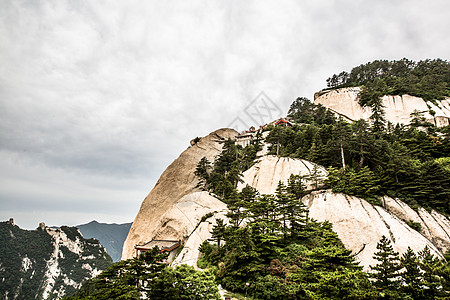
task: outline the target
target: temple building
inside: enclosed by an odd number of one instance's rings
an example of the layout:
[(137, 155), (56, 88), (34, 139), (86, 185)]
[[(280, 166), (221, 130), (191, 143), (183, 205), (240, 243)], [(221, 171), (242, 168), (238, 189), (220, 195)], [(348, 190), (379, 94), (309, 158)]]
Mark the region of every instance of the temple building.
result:
[(159, 248), (160, 253), (169, 252), (169, 255), (166, 260), (165, 263), (171, 263), (175, 257), (179, 248), (181, 244), (181, 240), (151, 240), (151, 241), (145, 244), (141, 245), (137, 245), (134, 247), (136, 252), (135, 253), (136, 257), (145, 252), (149, 251), (155, 247)]

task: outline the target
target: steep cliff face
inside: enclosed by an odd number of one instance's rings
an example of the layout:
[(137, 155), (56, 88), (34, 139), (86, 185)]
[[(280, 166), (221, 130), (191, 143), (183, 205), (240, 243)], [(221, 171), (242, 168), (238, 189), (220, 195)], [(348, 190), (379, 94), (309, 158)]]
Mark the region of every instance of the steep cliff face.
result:
[(60, 299), (71, 294), (81, 287), (84, 281), (95, 276), (110, 265), (113, 261), (97, 240), (85, 240), (76, 227), (64, 227), (57, 229), (52, 229), (44, 226), (32, 231), (24, 230), (8, 222), (1, 222), (0, 227), (0, 299)]
[[(220, 129), (199, 140), (181, 154), (163, 173), (153, 189), (144, 200), (131, 228), (123, 248), (122, 259), (127, 259), (133, 257), (135, 245), (148, 242), (157, 237), (161, 239), (180, 239), (186, 242), (189, 230), (186, 230), (185, 224), (189, 222), (184, 219), (172, 218), (170, 223), (164, 224), (161, 217), (166, 214), (171, 214), (175, 211), (180, 209), (186, 198), (182, 198), (199, 190), (196, 187), (198, 181), (194, 174), (196, 166), (202, 157), (206, 157), (209, 161), (213, 161), (215, 156), (220, 154), (223, 145), (222, 142), (227, 139), (234, 139), (239, 133), (232, 129)], [(197, 210), (197, 216), (201, 217), (210, 210)], [(216, 204), (211, 204), (212, 212), (216, 209)], [(200, 195), (194, 195), (189, 196), (191, 200)], [(179, 224), (174, 224), (177, 222), (182, 222)], [(203, 194), (200, 198), (204, 199)], [(183, 199), (179, 205), (177, 204)]]
[[(328, 220), (333, 224), (333, 228), (346, 247), (354, 252), (357, 258), (366, 269), (375, 262), (372, 257), (376, 249), (377, 243), (383, 235), (391, 239), (394, 249), (399, 252), (404, 252), (409, 245), (416, 251), (421, 251), (427, 245), (435, 255), (442, 257), (441, 253), (448, 249), (450, 241), (450, 222), (446, 217), (435, 212), (429, 213), (422, 209), (417, 213), (404, 203), (400, 201), (385, 197), (384, 201), (385, 207), (375, 206), (360, 198), (334, 193), (329, 190), (322, 190), (313, 192), (301, 199), (309, 209), (309, 216), (319, 221)], [(258, 163), (244, 173), (242, 185), (248, 184), (263, 193), (275, 193), (276, 187), (280, 180), (285, 183), (290, 174), (296, 174), (307, 175), (313, 163), (300, 160), (267, 156), (260, 159)], [(413, 221), (423, 224), (420, 233), (407, 225), (405, 221)]]
[[(427, 121), (440, 127), (449, 125), (450, 115), (450, 99), (439, 101), (437, 106), (431, 102), (424, 100), (420, 98), (408, 95), (400, 96), (383, 96), (383, 105), (385, 106), (386, 120), (395, 124), (399, 123), (404, 124), (408, 124), (411, 119), (410, 114), (416, 110), (423, 113), (423, 115)], [(372, 113), (369, 107), (362, 108), (357, 101), (357, 96), (360, 90), (359, 86), (319, 92), (314, 95), (314, 103), (323, 105), (342, 117), (349, 120), (368, 119)], [(429, 112), (434, 111), (434, 116)]]

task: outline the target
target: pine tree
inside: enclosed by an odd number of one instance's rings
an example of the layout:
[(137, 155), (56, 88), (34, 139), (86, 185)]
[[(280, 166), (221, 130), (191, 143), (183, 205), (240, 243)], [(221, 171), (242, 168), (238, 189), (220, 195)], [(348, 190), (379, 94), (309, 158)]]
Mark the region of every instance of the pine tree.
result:
[(216, 224), (213, 228), (211, 232), (211, 239), (209, 240), (216, 241), (218, 249), (219, 248), (221, 247), (221, 242), (224, 238), (226, 229), (226, 225), (225, 225), (223, 220), (221, 219), (217, 219)]
[(406, 252), (401, 256), (400, 260), (403, 271), (401, 275), (403, 283), (402, 288), (406, 294), (411, 295), (415, 299), (424, 299), (423, 291), (422, 286), (422, 272), (419, 266), (419, 259), (410, 247), (408, 247)]
[(401, 268), (399, 261), (399, 253), (394, 251), (390, 240), (383, 235), (377, 245), (378, 251), (374, 253), (373, 258), (380, 262), (376, 265), (369, 268), (373, 271), (371, 277), (375, 280), (374, 285), (378, 288), (389, 297), (396, 299), (397, 292), (400, 286), (399, 272)]
[(442, 289), (441, 279), (439, 275), (439, 269), (441, 268), (442, 262), (430, 252), (430, 249), (426, 246), (423, 251), (419, 252), (420, 263), (420, 267), (423, 271), (423, 285), (425, 286), (424, 293), (426, 299), (438, 299), (437, 296), (441, 295)]
[(199, 182), (198, 186), (208, 190), (209, 186), (209, 174), (211, 169), (211, 165), (207, 158), (203, 157), (199, 162), (194, 173), (198, 178)]

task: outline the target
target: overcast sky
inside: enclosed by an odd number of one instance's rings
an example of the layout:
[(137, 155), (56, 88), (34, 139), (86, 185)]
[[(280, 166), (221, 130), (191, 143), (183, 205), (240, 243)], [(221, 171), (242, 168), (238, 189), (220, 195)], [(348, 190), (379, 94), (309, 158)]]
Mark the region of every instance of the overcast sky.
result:
[(18, 226), (35, 229), (42, 220), (48, 225), (76, 225), (94, 220), (120, 223), (133, 221), (142, 201), (151, 189), (164, 169), (188, 146), (191, 139), (229, 125), (237, 118), (249, 125), (255, 125), (242, 112), (262, 91), (285, 114), (293, 100), (301, 95), (312, 99), (315, 92), (325, 87), (328, 76), (376, 59), (402, 59), (450, 58), (450, 4), (449, 0), (304, 1), (137, 1), (1, 0), (0, 5), (0, 221), (14, 217)]

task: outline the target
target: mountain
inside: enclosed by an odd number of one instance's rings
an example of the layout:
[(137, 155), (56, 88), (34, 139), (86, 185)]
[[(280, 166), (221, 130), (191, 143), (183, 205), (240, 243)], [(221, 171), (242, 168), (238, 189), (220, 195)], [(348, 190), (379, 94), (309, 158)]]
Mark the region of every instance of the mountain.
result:
[[(134, 245), (147, 242), (153, 239), (181, 239), (185, 246), (173, 264), (178, 265), (184, 264), (195, 265), (199, 255), (198, 248), (202, 242), (211, 238), (210, 231), (218, 218), (226, 219), (226, 204), (208, 193), (197, 188), (198, 180), (193, 174), (195, 163), (205, 156), (212, 158), (219, 151), (224, 135), (232, 138), (236, 134), (231, 130), (222, 129), (199, 140), (197, 144), (186, 150), (164, 173), (153, 190), (144, 201), (124, 246), (123, 259), (132, 258)], [(401, 201), (384, 196), (383, 205), (374, 205), (361, 198), (334, 192), (320, 188), (302, 199), (309, 209), (312, 217), (320, 221), (329, 220), (345, 246), (356, 254), (361, 264), (367, 269), (374, 261), (372, 257), (378, 242), (383, 235), (391, 237), (394, 249), (402, 253), (410, 246), (417, 252), (428, 246), (437, 257), (443, 257), (443, 253), (450, 248), (450, 220), (439, 212), (421, 209), (417, 212)], [(238, 189), (248, 184), (264, 194), (273, 194), (279, 181), (287, 182), (291, 174), (310, 175), (316, 165), (308, 161), (267, 155), (261, 158), (249, 169), (243, 173), (243, 182), (238, 185)], [(420, 224), (421, 229), (417, 231), (408, 225), (411, 220)], [(173, 190), (172, 182), (182, 183), (182, 189)], [(322, 177), (326, 177), (326, 170), (317, 165)], [(214, 213), (213, 217), (201, 220), (203, 215)], [(164, 199), (170, 198), (171, 204)], [(139, 237), (136, 232), (142, 233)], [(167, 188), (159, 190), (163, 186)]]
[(84, 239), (77, 228), (64, 226), (57, 229), (48, 228), (42, 222), (36, 230), (24, 230), (15, 225), (12, 219), (8, 222), (0, 222), (0, 299), (59, 299), (72, 294), (88, 279), (92, 278), (111, 265), (112, 260), (105, 250), (97, 240), (89, 239)]
[(106, 250), (115, 263), (121, 259), (123, 245), (132, 224), (133, 223), (116, 224), (112, 224), (100, 223), (94, 220), (86, 224), (78, 225), (76, 226), (80, 231), (84, 238), (89, 239), (95, 238), (104, 246)]
[[(200, 198), (198, 194), (193, 195), (193, 193), (202, 191), (197, 187), (198, 179), (194, 174), (197, 164), (204, 156), (209, 160), (213, 160), (216, 155), (220, 154), (223, 146), (223, 142), (228, 139), (234, 139), (239, 133), (232, 129), (219, 129), (191, 144), (194, 144), (186, 150), (165, 170), (148, 196), (145, 198), (135, 219), (125, 242), (122, 255), (122, 259), (127, 259), (132, 258), (135, 254), (134, 247), (139, 244), (147, 243), (154, 238), (173, 240), (181, 240), (186, 241), (187, 237), (197, 225), (199, 219), (205, 214), (210, 211), (215, 211), (214, 204), (217, 200), (207, 194), (204, 197), (211, 199), (211, 205), (205, 206), (204, 202), (198, 204), (199, 208), (188, 212), (188, 209)], [(174, 222), (166, 222), (165, 218), (165, 214), (171, 211), (178, 211), (178, 217), (171, 220)], [(186, 200), (190, 200), (184, 205), (176, 205)], [(200, 210), (200, 208), (205, 208), (205, 210)]]

